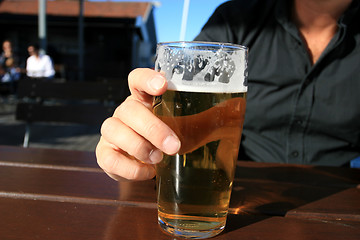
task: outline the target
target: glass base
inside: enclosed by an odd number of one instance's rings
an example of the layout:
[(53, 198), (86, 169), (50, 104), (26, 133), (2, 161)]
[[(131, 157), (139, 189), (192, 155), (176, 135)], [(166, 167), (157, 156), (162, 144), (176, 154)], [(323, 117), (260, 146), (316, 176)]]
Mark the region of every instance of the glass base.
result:
[(223, 231), (225, 227), (225, 225), (221, 226), (217, 228), (203, 230), (199, 230), (183, 229), (177, 226), (173, 226), (164, 222), (159, 216), (158, 221), (158, 222), (161, 228), (164, 232), (172, 235), (173, 236), (191, 239), (201, 239), (214, 237)]

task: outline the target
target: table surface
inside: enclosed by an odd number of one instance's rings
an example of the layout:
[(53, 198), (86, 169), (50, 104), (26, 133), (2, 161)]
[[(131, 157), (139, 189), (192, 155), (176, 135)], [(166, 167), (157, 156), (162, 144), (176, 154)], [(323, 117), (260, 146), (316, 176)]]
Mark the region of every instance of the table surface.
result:
[[(55, 239), (68, 240), (72, 239), (100, 240), (104, 239), (141, 240), (149, 239), (172, 240), (175, 238), (163, 233), (157, 225), (156, 192), (154, 180), (142, 181), (112, 180), (98, 167), (94, 153), (77, 151), (0, 146), (0, 239), (12, 240)], [(360, 239), (360, 169), (259, 163), (239, 161), (236, 171), (227, 224), (224, 232), (211, 239), (327, 239)]]

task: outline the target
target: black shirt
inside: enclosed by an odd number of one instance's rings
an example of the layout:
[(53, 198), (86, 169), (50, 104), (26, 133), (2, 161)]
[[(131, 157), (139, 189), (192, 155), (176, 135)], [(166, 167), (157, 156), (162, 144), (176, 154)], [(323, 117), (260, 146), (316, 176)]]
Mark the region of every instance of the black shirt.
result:
[(338, 21), (338, 31), (329, 44), (317, 62), (313, 66), (306, 48), (295, 25), (290, 21), (290, 14), (292, 1), (282, 0), (241, 0), (226, 2), (217, 9), (195, 40), (237, 43), (249, 47), (248, 66), (248, 87), (247, 104), (241, 149), (247, 158), (257, 161), (341, 166), (360, 155), (360, 21), (359, 0), (354, 0), (350, 7)]

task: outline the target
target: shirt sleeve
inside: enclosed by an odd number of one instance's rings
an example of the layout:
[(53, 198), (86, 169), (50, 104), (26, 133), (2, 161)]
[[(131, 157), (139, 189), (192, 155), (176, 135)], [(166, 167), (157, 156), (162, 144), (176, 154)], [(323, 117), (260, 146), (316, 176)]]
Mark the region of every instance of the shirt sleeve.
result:
[(234, 0), (232, 1), (228, 1), (224, 3), (217, 8), (204, 26), (199, 34), (195, 39), (197, 41), (204, 41), (221, 42), (238, 44), (250, 47), (256, 39), (259, 32), (263, 30), (262, 26), (267, 20), (269, 15), (273, 13), (275, 4), (277, 0)]
[(45, 56), (47, 57), (47, 60), (45, 66), (44, 76), (47, 77), (53, 77), (55, 74), (55, 72), (51, 58), (49, 56)]
[(229, 2), (226, 2), (217, 8), (204, 26), (199, 34), (194, 40), (199, 41), (222, 42), (226, 42), (230, 43), (234, 42), (231, 31), (231, 26), (230, 26), (226, 15), (228, 11), (229, 5), (233, 5)]

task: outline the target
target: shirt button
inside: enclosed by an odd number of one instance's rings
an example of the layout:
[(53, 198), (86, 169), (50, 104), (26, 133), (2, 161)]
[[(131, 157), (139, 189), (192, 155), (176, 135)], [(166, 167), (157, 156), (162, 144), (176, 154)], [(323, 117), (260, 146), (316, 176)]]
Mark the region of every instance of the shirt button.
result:
[(297, 151), (293, 151), (291, 154), (291, 156), (295, 158), (299, 156), (299, 152)]
[(296, 121), (297, 126), (298, 125), (302, 125), (303, 121), (299, 119), (297, 120)]

